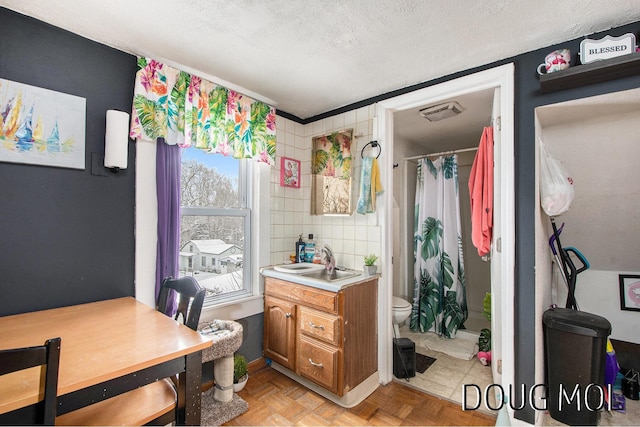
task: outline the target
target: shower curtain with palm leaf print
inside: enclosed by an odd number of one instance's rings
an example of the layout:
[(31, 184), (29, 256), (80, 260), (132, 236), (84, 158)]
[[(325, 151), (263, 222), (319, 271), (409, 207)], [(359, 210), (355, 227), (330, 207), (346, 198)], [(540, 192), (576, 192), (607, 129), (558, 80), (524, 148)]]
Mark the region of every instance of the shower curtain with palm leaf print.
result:
[(458, 178), (457, 155), (445, 158), (441, 157), (434, 161), (426, 158), (419, 161), (415, 203), (414, 244), (414, 300), (410, 323), (411, 330), (422, 332), (432, 331), (449, 338), (454, 338), (459, 327), (464, 323), (468, 315), (466, 297), (461, 232), (460, 209), (458, 190)]

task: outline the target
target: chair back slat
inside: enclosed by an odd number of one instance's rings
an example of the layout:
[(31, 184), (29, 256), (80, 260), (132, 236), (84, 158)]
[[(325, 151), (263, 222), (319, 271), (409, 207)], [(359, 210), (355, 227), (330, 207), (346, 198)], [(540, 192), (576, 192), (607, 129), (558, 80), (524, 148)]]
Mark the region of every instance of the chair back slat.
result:
[(37, 346), (18, 349), (12, 349), (0, 351), (0, 375), (4, 375), (10, 373), (46, 364), (47, 352), (47, 346)]

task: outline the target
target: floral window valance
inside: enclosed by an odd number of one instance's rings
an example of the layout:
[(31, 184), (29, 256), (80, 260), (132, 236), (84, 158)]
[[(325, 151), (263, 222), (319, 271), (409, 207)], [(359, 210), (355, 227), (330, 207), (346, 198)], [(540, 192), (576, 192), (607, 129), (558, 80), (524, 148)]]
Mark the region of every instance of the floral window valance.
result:
[(161, 139), (168, 144), (183, 147), (194, 146), (209, 152), (232, 156), (236, 158), (250, 158), (273, 165), (276, 147), (276, 137), (275, 108), (234, 91), (147, 58), (139, 57), (134, 94), (130, 135), (132, 139), (143, 139), (153, 141)]

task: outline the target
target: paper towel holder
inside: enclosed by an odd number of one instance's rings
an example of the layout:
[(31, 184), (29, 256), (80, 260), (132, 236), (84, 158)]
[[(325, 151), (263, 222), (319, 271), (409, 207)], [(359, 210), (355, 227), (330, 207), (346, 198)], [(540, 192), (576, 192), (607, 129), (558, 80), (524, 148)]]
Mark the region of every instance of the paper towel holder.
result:
[(128, 135), (129, 131), (129, 114), (125, 112), (117, 110), (107, 110), (106, 115), (105, 142), (105, 147), (104, 166), (109, 169), (114, 173), (127, 168), (128, 146), (129, 139)]

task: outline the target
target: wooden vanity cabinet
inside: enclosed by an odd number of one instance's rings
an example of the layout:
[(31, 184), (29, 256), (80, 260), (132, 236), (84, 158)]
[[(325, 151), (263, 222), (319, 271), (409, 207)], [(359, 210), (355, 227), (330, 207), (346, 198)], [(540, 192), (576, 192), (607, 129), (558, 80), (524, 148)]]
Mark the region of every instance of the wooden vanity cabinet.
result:
[(347, 286), (336, 293), (270, 277), (265, 277), (264, 346), (264, 356), (270, 359), (339, 396), (343, 395), (377, 371), (377, 279), (367, 279)]

